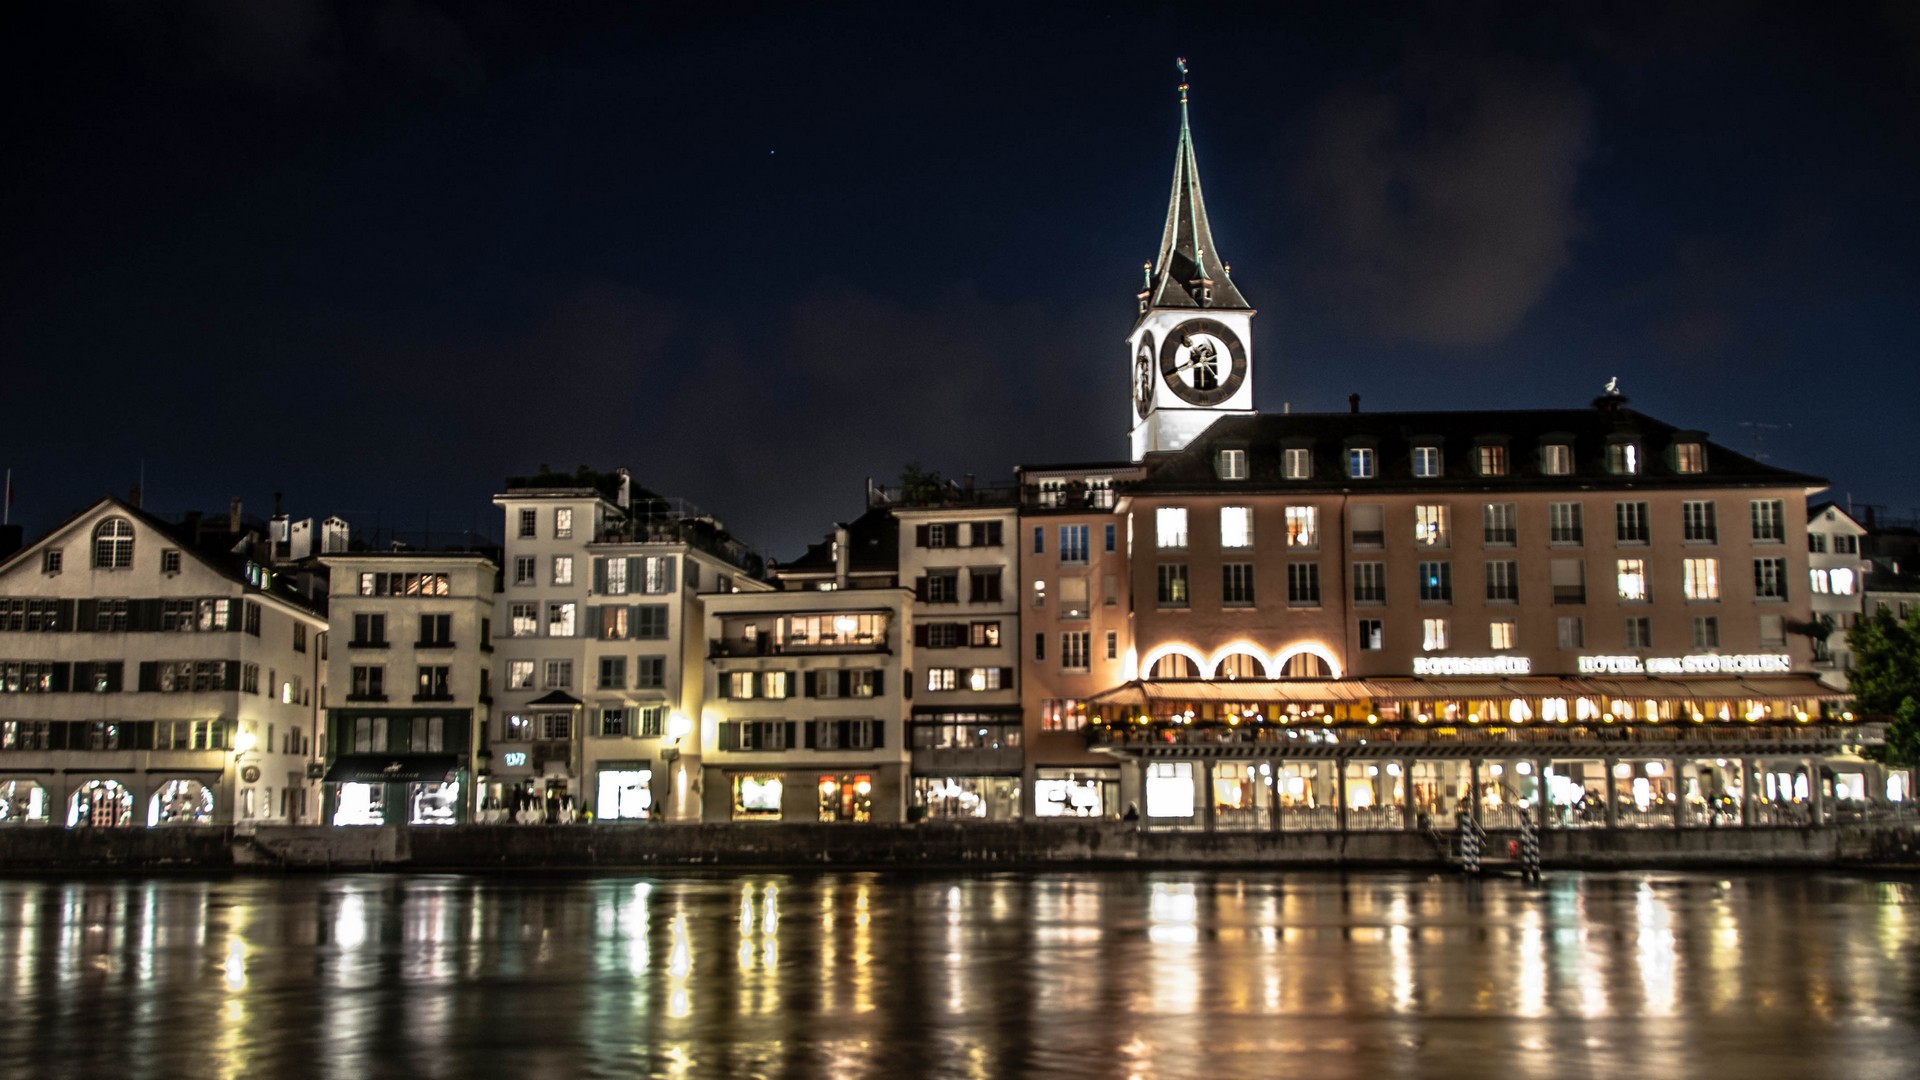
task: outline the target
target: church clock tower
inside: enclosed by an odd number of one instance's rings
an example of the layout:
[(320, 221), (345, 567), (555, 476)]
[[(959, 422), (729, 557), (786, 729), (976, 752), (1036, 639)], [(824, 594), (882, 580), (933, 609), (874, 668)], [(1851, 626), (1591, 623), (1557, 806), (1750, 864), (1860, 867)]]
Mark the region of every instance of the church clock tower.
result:
[(1253, 414), (1251, 318), (1255, 313), (1233, 283), (1213, 243), (1189, 130), (1187, 69), (1184, 59), (1179, 62), (1181, 119), (1172, 191), (1158, 255), (1139, 295), (1139, 316), (1128, 340), (1132, 375), (1131, 456), (1137, 462), (1150, 453), (1181, 450), (1220, 416)]

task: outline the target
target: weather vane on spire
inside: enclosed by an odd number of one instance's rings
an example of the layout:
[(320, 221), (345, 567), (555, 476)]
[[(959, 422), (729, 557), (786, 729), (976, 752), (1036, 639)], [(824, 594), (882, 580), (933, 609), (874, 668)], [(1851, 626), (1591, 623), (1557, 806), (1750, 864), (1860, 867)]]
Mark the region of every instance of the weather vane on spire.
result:
[(1178, 87), (1183, 105), (1187, 103), (1188, 81), (1188, 65), (1185, 57), (1176, 57), (1176, 66), (1181, 80)]

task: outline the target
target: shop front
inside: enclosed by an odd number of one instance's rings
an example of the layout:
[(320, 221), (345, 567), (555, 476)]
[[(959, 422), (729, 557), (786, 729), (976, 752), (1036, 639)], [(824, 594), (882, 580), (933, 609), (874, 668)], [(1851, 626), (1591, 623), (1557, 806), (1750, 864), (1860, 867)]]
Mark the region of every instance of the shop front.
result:
[(460, 763), (454, 754), (344, 754), (336, 758), (324, 775), (329, 821), (336, 826), (437, 825), (464, 823), (467, 819)]
[(653, 788), (654, 770), (650, 761), (636, 760), (606, 760), (598, 763), (596, 769), (596, 797), (593, 804), (595, 820), (599, 822), (628, 822), (648, 820), (654, 817), (656, 804)]

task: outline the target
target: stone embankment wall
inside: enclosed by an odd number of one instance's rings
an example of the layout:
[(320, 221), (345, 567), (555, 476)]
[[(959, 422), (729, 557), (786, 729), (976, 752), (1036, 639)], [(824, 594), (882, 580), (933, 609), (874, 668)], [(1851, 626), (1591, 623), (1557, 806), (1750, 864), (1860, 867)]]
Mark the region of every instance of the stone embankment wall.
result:
[[(1259, 867), (1316, 869), (1353, 868), (1444, 868), (1441, 846), (1426, 836), (1402, 832), (1314, 833), (1147, 832), (1123, 823), (1026, 822), (955, 825), (584, 825), (548, 827), (486, 826), (399, 828), (265, 827), (254, 829), (67, 830), (47, 828), (0, 828), (0, 870), (211, 868), (476, 870), (689, 867), (1054, 869), (1128, 866), (1147, 868)], [(1549, 869), (1793, 867), (1869, 862), (1893, 845), (1859, 829), (1730, 829), (1549, 831), (1543, 835), (1543, 860)], [(1500, 868), (1511, 834), (1493, 833), (1487, 846), (1490, 868)]]

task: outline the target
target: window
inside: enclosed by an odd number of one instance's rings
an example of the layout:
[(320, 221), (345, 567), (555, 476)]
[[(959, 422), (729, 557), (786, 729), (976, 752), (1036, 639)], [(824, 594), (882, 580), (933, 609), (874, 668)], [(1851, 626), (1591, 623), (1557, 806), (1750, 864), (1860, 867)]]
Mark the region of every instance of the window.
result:
[[(536, 559), (531, 556), (516, 556), (514, 560), (514, 585), (530, 585), (535, 582), (536, 568)], [(363, 595), (367, 591), (363, 587)]]
[(621, 737), (630, 733), (629, 709), (619, 707), (599, 709), (600, 719), (600, 735), (610, 737)]
[(1355, 604), (1384, 604), (1386, 599), (1384, 562), (1357, 562), (1352, 565), (1353, 571), (1353, 596)]
[(352, 697), (359, 699), (384, 700), (384, 667), (380, 665), (365, 665), (352, 667)]
[(1490, 648), (1495, 651), (1505, 651), (1515, 648), (1516, 638), (1516, 624), (1514, 619), (1494, 619), (1489, 624), (1489, 638)]
[(1417, 478), (1436, 478), (1442, 474), (1442, 457), (1440, 448), (1435, 446), (1416, 446), (1412, 452), (1412, 461), (1413, 475)]
[(450, 698), (450, 667), (443, 665), (424, 665), (418, 667), (417, 678), (416, 700), (426, 699), (433, 700)]
[(1035, 632), (1034, 637), (1034, 652), (1033, 659), (1037, 662), (1043, 662), (1046, 658), (1046, 634), (1042, 632)]
[(534, 538), (537, 534), (537, 511), (533, 509), (524, 509), (519, 511), (518, 526), (518, 538)]
[(386, 717), (354, 717), (353, 722), (353, 748), (356, 753), (377, 753), (386, 751), (388, 747), (388, 722)]
[(1222, 606), (1239, 607), (1252, 606), (1255, 602), (1253, 565), (1249, 563), (1228, 563), (1222, 565), (1223, 579)]
[(571, 585), (573, 580), (573, 558), (569, 556), (554, 556), (552, 563), (552, 583), (557, 586)]
[(1646, 616), (1628, 616), (1625, 621), (1624, 643), (1627, 648), (1634, 649), (1651, 648), (1651, 619)]
[(633, 606), (633, 638), (641, 640), (662, 639), (668, 637), (668, 608), (663, 603)]
[(93, 531), (93, 565), (95, 569), (118, 569), (131, 568), (133, 564), (134, 531), (130, 522), (123, 518), (114, 517), (102, 521)]
[(1419, 599), (1423, 602), (1451, 602), (1451, 590), (1450, 563), (1442, 561), (1418, 563), (1419, 585)]
[[(42, 572), (51, 575), (56, 575), (62, 572), (63, 560), (63, 553), (61, 549), (51, 548), (43, 551), (42, 560)], [(163, 570), (165, 570), (165, 557), (167, 553), (163, 552)], [(178, 552), (171, 552), (175, 555), (177, 563)]]
[(1043, 609), (1046, 605), (1046, 581), (1038, 580), (1033, 583), (1032, 606), (1036, 609)]
[(1418, 545), (1430, 547), (1448, 547), (1450, 534), (1448, 524), (1447, 508), (1443, 505), (1431, 504), (1424, 504), (1415, 507), (1416, 516), (1415, 539)]
[(1517, 511), (1514, 503), (1490, 503), (1485, 505), (1483, 512), (1484, 544), (1488, 546), (1513, 546), (1517, 541)]
[(354, 628), (354, 637), (349, 647), (385, 647), (387, 643), (385, 623), (386, 619), (385, 614), (369, 613), (357, 613), (353, 616)]
[(950, 667), (927, 668), (927, 680), (926, 689), (930, 691), (950, 691), (958, 688), (959, 669)]
[(1624, 476), (1637, 475), (1641, 472), (1641, 462), (1640, 451), (1637, 443), (1626, 441), (1609, 443), (1607, 450), (1608, 469), (1611, 474)]
[(1316, 549), (1319, 545), (1318, 520), (1317, 508), (1309, 506), (1288, 506), (1285, 511), (1287, 530), (1287, 547), (1291, 549)]
[(1675, 445), (1675, 471), (1682, 474), (1699, 474), (1705, 471), (1705, 452), (1703, 444), (1696, 442), (1683, 442)]
[(662, 689), (665, 685), (665, 658), (661, 656), (640, 656), (636, 658), (634, 688), (639, 689)]
[(1116, 526), (1112, 523), (1104, 524), (1104, 551), (1110, 553), (1116, 551)]
[(1854, 536), (1845, 534), (1836, 534), (1833, 538), (1833, 551), (1837, 554), (1858, 554), (1858, 538)]
[(1767, 600), (1787, 600), (1786, 558), (1774, 558), (1758, 558), (1754, 560), (1754, 579), (1756, 599)]
[(1107, 631), (1105, 642), (1105, 654), (1107, 660), (1116, 660), (1118, 656), (1118, 636), (1116, 631)]
[(1449, 648), (1449, 620), (1445, 618), (1427, 618), (1422, 620), (1423, 651), (1441, 651)]
[(1826, 534), (1818, 533), (1808, 533), (1809, 552), (1815, 554), (1826, 554), (1828, 547)]
[(542, 738), (550, 740), (563, 740), (572, 738), (572, 717), (568, 712), (540, 714), (537, 718), (537, 730)]
[(1089, 579), (1084, 576), (1060, 578), (1059, 605), (1059, 617), (1064, 620), (1084, 620), (1090, 617), (1090, 602)]
[(1641, 559), (1619, 559), (1616, 563), (1617, 592), (1619, 600), (1631, 602), (1645, 602), (1650, 600), (1645, 560)]
[(671, 556), (649, 556), (643, 561), (641, 588), (646, 595), (664, 595), (675, 591), (675, 573), (676, 559)]
[(1226, 480), (1244, 480), (1248, 478), (1247, 450), (1243, 449), (1223, 449), (1218, 452), (1216, 459), (1216, 468), (1219, 479)]
[(1563, 650), (1576, 650), (1584, 648), (1583, 618), (1577, 616), (1562, 616), (1557, 619), (1557, 639), (1558, 647)]
[[(102, 599), (95, 602), (95, 623), (92, 629), (97, 632), (118, 633), (126, 632), (129, 628), (130, 602), (126, 599)], [(297, 629), (304, 630), (303, 626), (296, 625)]]
[(1486, 562), (1486, 600), (1491, 603), (1514, 603), (1518, 601), (1517, 574), (1517, 565), (1515, 561), (1503, 560)]
[(535, 685), (534, 676), (534, 661), (528, 660), (512, 660), (508, 662), (507, 674), (508, 690), (532, 689)]
[(1359, 648), (1364, 651), (1378, 651), (1383, 649), (1383, 621), (1379, 619), (1362, 619), (1358, 621), (1359, 641)]
[(1550, 574), (1554, 604), (1584, 604), (1586, 600), (1584, 584), (1584, 561), (1577, 559), (1555, 559), (1551, 561)]
[(918, 532), (918, 546), (937, 549), (959, 547), (959, 530), (958, 523), (935, 522), (922, 527)]
[(1617, 541), (1622, 544), (1645, 544), (1649, 542), (1648, 512), (1648, 504), (1644, 502), (1623, 502), (1616, 503), (1616, 523)]
[(641, 706), (638, 711), (638, 730), (641, 737), (659, 738), (664, 736), (670, 709), (665, 705)]
[(1064, 525), (1059, 527), (1059, 559), (1062, 564), (1086, 564), (1089, 560), (1089, 526), (1082, 524), (1076, 525)]
[(1541, 446), (1541, 470), (1543, 474), (1551, 476), (1563, 476), (1572, 474), (1572, 448), (1570, 444), (1562, 443), (1548, 443)]
[(1350, 514), (1353, 547), (1368, 548), (1383, 547), (1385, 538), (1383, 506), (1376, 504), (1360, 504), (1352, 507)]
[(748, 670), (720, 674), (717, 681), (720, 696), (727, 699), (738, 700), (749, 700), (755, 698), (758, 685), (757, 674)]
[(1118, 602), (1118, 577), (1113, 574), (1107, 574), (1102, 577), (1103, 605), (1108, 606), (1116, 606)]
[(1289, 563), (1288, 568), (1288, 600), (1290, 606), (1318, 607), (1321, 603), (1319, 566), (1315, 563)]
[(1003, 545), (1002, 526), (1001, 521), (979, 521), (970, 523), (970, 544), (974, 547), (999, 547)]
[(1220, 541), (1222, 549), (1244, 549), (1253, 547), (1253, 516), (1251, 507), (1229, 506), (1220, 510)]
[(573, 510), (569, 508), (555, 508), (554, 513), (554, 539), (571, 539), (573, 535)]
[(1580, 545), (1584, 541), (1582, 504), (1575, 502), (1554, 502), (1549, 504), (1549, 541), (1554, 544)]
[(996, 603), (1002, 599), (1002, 569), (998, 567), (990, 568), (972, 568), (969, 573), (970, 583), (970, 603)]
[(548, 608), (547, 637), (571, 637), (575, 635), (576, 615), (576, 605), (570, 602), (565, 603), (549, 603)]
[(1084, 701), (1073, 699), (1044, 699), (1042, 706), (1042, 731), (1077, 731), (1085, 728), (1087, 721), (1087, 713)]
[(1347, 450), (1347, 466), (1349, 479), (1369, 479), (1375, 476), (1375, 450), (1367, 447), (1355, 447)]
[(1683, 589), (1685, 597), (1690, 601), (1718, 601), (1720, 597), (1718, 570), (1719, 559), (1713, 558), (1690, 558), (1683, 560)]
[(978, 621), (970, 625), (970, 643), (973, 648), (997, 648), (1000, 643), (1000, 623), (996, 621)]
[(572, 661), (556, 659), (544, 661), (544, 684), (547, 689), (570, 688), (572, 684)]
[(1697, 543), (1717, 543), (1716, 504), (1710, 500), (1689, 500), (1682, 503), (1683, 531), (1683, 541)]
[(1720, 641), (1717, 616), (1696, 616), (1692, 621), (1692, 636), (1694, 649), (1714, 649), (1720, 647)]
[(604, 559), (604, 574), (605, 594), (614, 596), (625, 595), (629, 592), (628, 572), (629, 568), (629, 560), (620, 556)]
[(1061, 634), (1061, 669), (1069, 671), (1086, 671), (1090, 665), (1090, 633), (1086, 631), (1070, 631)]
[(1483, 444), (1476, 448), (1477, 463), (1479, 475), (1486, 477), (1501, 477), (1507, 475), (1508, 471), (1507, 447), (1496, 444)]
[(1035, 526), (1032, 531), (1033, 545), (1033, 554), (1044, 554), (1044, 544), (1045, 528), (1042, 526)]
[[(61, 617), (62, 607), (61, 601), (54, 599), (0, 599), (0, 630), (16, 632), (54, 632), (68, 629), (66, 620)], [(185, 625), (164, 627), (165, 610), (163, 606), (163, 628), (176, 629), (193, 629), (190, 622), (193, 601), (172, 602), (181, 605), (187, 613)]]
[(932, 623), (924, 625), (923, 632), (924, 640), (918, 643), (924, 647), (938, 649), (959, 648), (962, 643), (962, 634), (966, 625), (957, 623)]
[(1187, 521), (1187, 510), (1182, 507), (1160, 507), (1155, 510), (1156, 534), (1156, 546), (1163, 550), (1186, 548), (1188, 543)]
[(164, 574), (176, 574), (180, 572), (182, 567), (182, 552), (177, 549), (166, 549), (161, 552), (161, 569)]
[(1754, 500), (1750, 504), (1752, 531), (1752, 539), (1756, 542), (1784, 542), (1784, 509), (1782, 500)]
[(1311, 478), (1312, 470), (1311, 451), (1306, 448), (1288, 448), (1283, 451), (1283, 478), (1290, 480), (1303, 480)]
[(452, 645), (451, 614), (421, 614), (419, 618), (419, 632), (418, 645), (425, 647), (444, 647)]
[(959, 575), (957, 570), (930, 571), (925, 578), (925, 600), (930, 603), (959, 603)]
[(295, 652), (307, 652), (308, 628), (305, 624), (296, 623), (293, 628), (293, 647)]
[(626, 680), (625, 657), (604, 656), (599, 659), (597, 689), (626, 689)]
[(1831, 592), (1836, 595), (1851, 595), (1855, 592), (1856, 574), (1852, 569), (1836, 567), (1828, 571), (1831, 583)]
[(1158, 566), (1158, 581), (1157, 602), (1160, 607), (1187, 607), (1189, 602), (1188, 587), (1188, 568), (1186, 564), (1173, 564), (1163, 563)]
[(769, 671), (761, 673), (761, 696), (768, 699), (785, 699), (792, 696), (793, 680), (792, 673), (787, 671)]
[(538, 632), (538, 605), (534, 603), (512, 603), (510, 607), (510, 635), (516, 637), (536, 636)]

